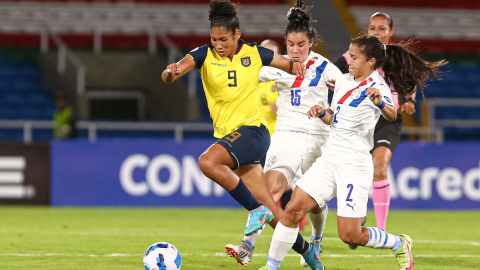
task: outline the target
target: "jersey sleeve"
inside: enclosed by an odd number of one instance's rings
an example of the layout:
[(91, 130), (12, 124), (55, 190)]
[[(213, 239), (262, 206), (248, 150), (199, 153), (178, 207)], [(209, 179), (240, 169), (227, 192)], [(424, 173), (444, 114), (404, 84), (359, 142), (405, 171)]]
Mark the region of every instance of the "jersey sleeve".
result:
[(262, 46), (257, 46), (258, 52), (262, 61), (262, 65), (265, 66), (269, 66), (272, 61), (274, 57), (274, 53), (273, 51)]
[(259, 82), (266, 82), (273, 81), (270, 78), (271, 73), (268, 67), (262, 67), (259, 74)]
[(326, 67), (324, 72), (321, 74), (324, 76), (325, 82), (327, 82), (331, 80), (338, 80), (336, 79), (343, 75), (342, 74), (342, 73), (338, 67), (333, 64), (329, 62)]
[(199, 69), (202, 67), (205, 60), (207, 56), (209, 46), (207, 45), (203, 45), (205, 46), (198, 47), (189, 52), (187, 55), (189, 55), (194, 59), (196, 68)]

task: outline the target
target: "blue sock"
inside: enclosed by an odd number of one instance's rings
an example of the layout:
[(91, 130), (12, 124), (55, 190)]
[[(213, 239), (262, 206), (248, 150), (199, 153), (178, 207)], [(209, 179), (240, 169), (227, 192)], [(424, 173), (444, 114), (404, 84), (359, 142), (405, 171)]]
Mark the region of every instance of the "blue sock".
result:
[(296, 251), (299, 254), (303, 254), (308, 251), (309, 247), (309, 243), (304, 240), (300, 233), (298, 233), (297, 238), (294, 244), (293, 245), (292, 249)]
[(229, 193), (232, 197), (246, 209), (249, 211), (251, 211), (262, 206), (254, 197), (245, 185), (242, 180), (243, 179), (239, 179), (239, 182), (237, 186), (231, 191)]
[(286, 208), (286, 206), (291, 199), (292, 193), (293, 193), (292, 189), (287, 190), (289, 191), (285, 191), (283, 195), (282, 195), (280, 200), (282, 209), (285, 210)]

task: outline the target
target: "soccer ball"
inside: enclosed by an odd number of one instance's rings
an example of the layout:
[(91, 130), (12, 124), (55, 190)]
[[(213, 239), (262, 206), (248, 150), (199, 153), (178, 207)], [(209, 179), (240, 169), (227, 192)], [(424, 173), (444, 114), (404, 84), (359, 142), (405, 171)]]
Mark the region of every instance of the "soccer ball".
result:
[(151, 245), (146, 251), (144, 255), (143, 261), (145, 270), (179, 270), (181, 267), (181, 256), (178, 250), (174, 246), (169, 243), (163, 242), (158, 242)]

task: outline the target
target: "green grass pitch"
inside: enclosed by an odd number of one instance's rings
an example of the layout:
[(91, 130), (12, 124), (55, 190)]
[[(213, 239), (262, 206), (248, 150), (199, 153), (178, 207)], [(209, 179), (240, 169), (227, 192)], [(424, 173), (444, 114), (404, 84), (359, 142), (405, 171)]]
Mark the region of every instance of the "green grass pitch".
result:
[[(248, 212), (239, 209), (153, 208), (60, 208), (38, 207), (13, 207), (1, 206), (0, 211), (0, 269), (43, 269), (54, 270), (65, 269), (74, 270), (143, 269), (142, 256), (147, 247), (154, 242), (163, 241), (173, 243), (179, 250), (183, 259), (182, 269), (244, 269), (231, 258), (224, 256), (224, 246), (228, 243), (236, 243), (242, 236)], [(456, 269), (480, 269), (480, 211), (391, 211), (387, 225), (387, 230), (392, 233), (407, 233), (412, 237), (414, 244), (415, 269)], [(398, 269), (395, 259), (390, 250), (376, 250), (360, 247), (352, 251), (338, 237), (336, 223), (336, 212), (330, 211), (324, 235), (322, 259), (328, 270), (343, 269), (381, 270)], [(270, 228), (265, 230), (258, 242), (252, 262), (247, 269), (257, 269), (266, 263), (271, 236), (274, 231)], [(298, 256), (292, 250), (284, 261), (281, 269), (307, 269), (300, 266)], [(374, 212), (368, 212), (367, 226), (374, 226)], [(303, 234), (308, 238), (310, 231), (310, 223)]]

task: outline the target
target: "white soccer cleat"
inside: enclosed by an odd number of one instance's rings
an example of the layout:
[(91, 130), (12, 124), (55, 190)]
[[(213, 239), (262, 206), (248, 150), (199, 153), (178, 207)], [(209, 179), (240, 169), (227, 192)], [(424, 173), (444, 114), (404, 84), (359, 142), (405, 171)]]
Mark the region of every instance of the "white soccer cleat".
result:
[(225, 247), (225, 252), (230, 256), (236, 259), (239, 264), (244, 266), (247, 267), (251, 260), (253, 255), (253, 251), (243, 240), (240, 245), (236, 246), (231, 244), (227, 244)]

